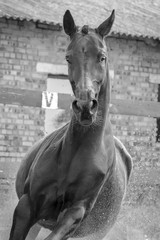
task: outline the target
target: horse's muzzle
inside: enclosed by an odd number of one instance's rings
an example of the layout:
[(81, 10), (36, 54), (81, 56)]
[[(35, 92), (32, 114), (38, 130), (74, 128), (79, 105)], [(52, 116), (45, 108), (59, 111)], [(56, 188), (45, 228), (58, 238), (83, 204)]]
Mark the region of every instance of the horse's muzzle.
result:
[(87, 102), (86, 101), (74, 100), (72, 104), (72, 108), (78, 119), (81, 125), (87, 126), (92, 124), (95, 118), (97, 112), (98, 104), (96, 99), (92, 100)]

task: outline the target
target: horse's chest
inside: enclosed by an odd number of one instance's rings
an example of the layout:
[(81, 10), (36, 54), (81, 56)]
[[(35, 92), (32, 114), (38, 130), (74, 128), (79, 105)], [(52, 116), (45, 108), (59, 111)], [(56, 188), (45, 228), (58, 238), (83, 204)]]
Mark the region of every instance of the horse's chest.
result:
[[(86, 198), (94, 198), (94, 196), (98, 191), (102, 184), (105, 177), (105, 174), (99, 169), (95, 166), (91, 166), (86, 163), (85, 167), (83, 163), (81, 166), (81, 163), (77, 163), (70, 166), (66, 172), (59, 170), (59, 174), (57, 174), (56, 184), (55, 182), (49, 186), (48, 186), (44, 189), (43, 190), (43, 194), (45, 194), (45, 198), (47, 202), (51, 204), (55, 201), (55, 208), (58, 205), (61, 210), (69, 207), (76, 203), (78, 201), (80, 201)], [(61, 199), (61, 202), (59, 202), (59, 199)]]
[(66, 177), (66, 178), (59, 187), (58, 190), (58, 195), (63, 195), (64, 197), (64, 208), (67, 208), (75, 204), (80, 201), (87, 199), (88, 203), (93, 201), (97, 195), (103, 183), (105, 176), (102, 172), (96, 169), (90, 169), (86, 168), (86, 169), (82, 171), (82, 170), (77, 171), (77, 174), (73, 173), (76, 175), (72, 176), (72, 170)]
[[(56, 220), (59, 215), (63, 210), (68, 208), (74, 205), (79, 201), (86, 199), (92, 201), (95, 197), (103, 183), (105, 176), (105, 171), (103, 165), (103, 161), (102, 157), (97, 158), (94, 154), (80, 152), (82, 154), (76, 154), (73, 158), (69, 158), (66, 156), (58, 156), (58, 162), (57, 159), (57, 155), (55, 155), (54, 162), (54, 166), (50, 160), (47, 165), (46, 163), (44, 168), (43, 166), (43, 175), (46, 178), (40, 178), (39, 181), (36, 181), (37, 187), (32, 194), (32, 198), (35, 199), (36, 198), (41, 210), (40, 217), (42, 219), (48, 217)], [(53, 214), (50, 213), (54, 213), (54, 217)]]

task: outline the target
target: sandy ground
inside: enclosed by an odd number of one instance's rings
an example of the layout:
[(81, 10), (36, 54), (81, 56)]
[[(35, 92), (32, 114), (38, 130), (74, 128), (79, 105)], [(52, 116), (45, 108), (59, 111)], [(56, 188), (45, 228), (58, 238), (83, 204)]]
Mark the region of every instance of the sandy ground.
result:
[[(144, 232), (144, 226), (148, 224), (148, 220), (146, 220), (148, 217), (145, 213), (141, 208), (137, 208), (139, 209), (131, 209), (123, 211), (114, 227), (107, 238), (104, 239), (107, 240), (159, 240), (160, 234), (153, 238), (149, 238)], [(1, 181), (0, 194), (0, 240), (8, 240), (11, 227), (13, 212), (18, 200), (15, 191), (14, 182), (9, 182), (7, 185), (6, 181), (2, 182)], [(51, 232), (45, 229), (42, 229), (39, 234), (36, 240), (42, 240)], [(150, 211), (146, 210), (147, 214)], [(134, 219), (137, 219), (136, 224)], [(159, 214), (157, 211), (157, 215), (159, 216)], [(142, 223), (142, 226), (139, 225)], [(152, 208), (151, 210), (151, 214), (152, 212)], [(125, 214), (123, 213), (126, 212)], [(141, 215), (144, 214), (143, 216)], [(147, 221), (146, 223), (144, 222)], [(137, 227), (140, 226), (139, 228)]]
[[(18, 199), (16, 195), (14, 186), (14, 182), (8, 182), (8, 185), (5, 180), (1, 182), (0, 195), (0, 240), (8, 240), (12, 222), (13, 213), (16, 205), (17, 205)], [(37, 240), (41, 240), (45, 238), (45, 237), (51, 232), (45, 229), (42, 229), (39, 234), (37, 238)]]

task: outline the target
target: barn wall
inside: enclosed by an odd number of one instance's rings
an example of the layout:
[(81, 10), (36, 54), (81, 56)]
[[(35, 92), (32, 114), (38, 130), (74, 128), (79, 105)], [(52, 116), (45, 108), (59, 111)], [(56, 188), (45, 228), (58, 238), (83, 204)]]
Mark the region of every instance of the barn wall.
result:
[[(43, 28), (37, 28), (35, 24), (31, 22), (21, 22), (10, 20), (0, 19), (0, 88), (9, 88), (13, 95), (15, 94), (14, 90), (24, 89), (29, 92), (29, 96), (33, 97), (31, 92), (28, 90), (46, 90), (47, 73), (38, 73), (36, 67), (38, 62), (55, 63), (64, 63), (64, 54), (66, 43), (66, 38), (59, 32), (45, 29), (45, 25), (38, 26)], [(0, 105), (0, 111), (1, 115), (0, 122), (0, 170), (4, 171), (0, 173), (0, 178), (7, 177), (14, 178), (16, 174), (20, 161), (26, 152), (38, 139), (44, 135), (44, 125), (45, 111), (40, 107), (36, 107), (33, 102), (33, 107), (23, 106), (23, 102), (10, 102), (10, 104), (4, 104), (4, 100), (1, 96)]]
[[(134, 40), (118, 39), (112, 39), (108, 39), (109, 56), (110, 62), (110, 68), (114, 70), (114, 78), (112, 82), (112, 97), (119, 99), (133, 100), (136, 107), (136, 101), (147, 101), (158, 102), (158, 88), (160, 81), (160, 44), (157, 42), (146, 42)], [(127, 115), (112, 115), (111, 119), (114, 126), (114, 132), (126, 145), (134, 159), (134, 166), (137, 168), (145, 168), (146, 170), (153, 169), (158, 169), (160, 165), (159, 157), (160, 149), (160, 142), (156, 142), (157, 128), (157, 123), (156, 118), (150, 117), (148, 112), (148, 117)]]
[[(37, 63), (65, 64), (65, 59), (64, 55), (68, 40), (62, 33), (55, 30), (49, 30), (45, 25), (45, 29), (37, 28), (35, 23), (29, 22), (21, 22), (10, 20), (1, 19), (0, 24), (1, 28), (0, 39), (0, 87), (8, 87), (12, 89), (39, 90), (41, 91), (46, 90), (47, 80), (47, 73), (37, 72)], [(114, 79), (112, 82), (112, 97), (115, 99), (120, 99), (139, 101), (157, 101), (158, 97), (158, 85), (160, 77), (160, 44), (157, 42), (146, 42), (142, 41), (113, 38), (108, 38), (107, 42), (109, 51), (109, 57), (110, 67), (114, 72)], [(27, 149), (40, 137), (43, 136), (45, 131), (44, 126), (45, 110), (39, 107), (34, 107), (20, 106), (20, 104), (12, 103), (8, 105), (4, 105), (2, 100), (0, 104), (1, 117), (0, 136), (1, 145), (0, 150), (0, 159), (2, 168), (7, 169), (9, 161), (12, 166), (18, 165)], [(159, 143), (156, 143), (156, 119), (148, 117), (143, 117), (127, 115), (117, 115), (113, 114), (111, 117), (115, 134), (121, 138), (135, 158), (135, 166), (139, 167), (143, 166), (149, 168), (159, 166), (158, 155)], [(9, 174), (5, 171), (7, 176), (13, 175), (11, 170)]]
[(158, 84), (160, 84), (160, 43), (155, 41), (155, 42), (133, 40), (121, 39), (117, 39), (109, 38), (107, 42), (108, 42), (109, 54), (110, 63), (110, 67), (114, 69), (115, 75), (113, 84), (112, 89), (112, 95), (117, 99), (125, 99), (137, 101), (157, 101), (158, 97)]

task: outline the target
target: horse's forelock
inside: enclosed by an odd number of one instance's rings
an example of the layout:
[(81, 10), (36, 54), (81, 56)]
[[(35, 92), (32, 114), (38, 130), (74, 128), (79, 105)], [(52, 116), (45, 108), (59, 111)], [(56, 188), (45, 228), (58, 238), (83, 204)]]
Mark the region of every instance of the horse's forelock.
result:
[(78, 30), (76, 34), (75, 35), (75, 36), (71, 41), (68, 47), (68, 50), (71, 50), (76, 49), (77, 51), (77, 46), (80, 47), (82, 42), (84, 43), (84, 39), (86, 39), (86, 43), (88, 41), (91, 45), (89, 46), (91, 46), (95, 45), (94, 46), (100, 49), (106, 49), (105, 43), (101, 37), (97, 33), (95, 29), (91, 28), (87, 25), (84, 25), (82, 28), (78, 28)]
[(89, 26), (88, 25), (84, 25), (81, 30), (81, 32), (82, 34), (87, 35), (89, 31)]

